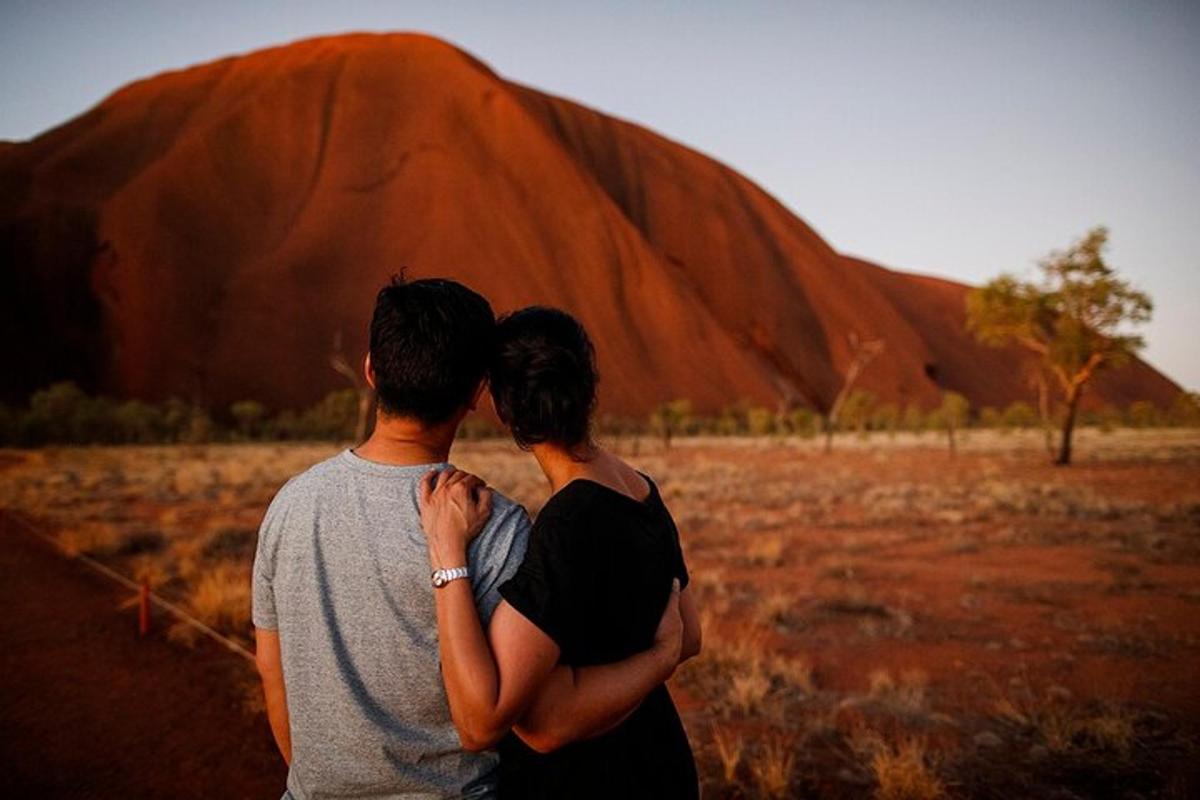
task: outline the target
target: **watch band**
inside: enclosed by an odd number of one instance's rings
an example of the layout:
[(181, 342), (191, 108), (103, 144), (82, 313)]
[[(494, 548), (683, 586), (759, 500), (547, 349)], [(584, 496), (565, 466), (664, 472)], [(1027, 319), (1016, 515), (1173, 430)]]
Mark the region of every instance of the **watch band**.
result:
[(454, 567), (454, 568), (434, 570), (431, 574), (431, 581), (434, 588), (441, 588), (455, 580), (469, 578), (469, 569), (465, 566)]

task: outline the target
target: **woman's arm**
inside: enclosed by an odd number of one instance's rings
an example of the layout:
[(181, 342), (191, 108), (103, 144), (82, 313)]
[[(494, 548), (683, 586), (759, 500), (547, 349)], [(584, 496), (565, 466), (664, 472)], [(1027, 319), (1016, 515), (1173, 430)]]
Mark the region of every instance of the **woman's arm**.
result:
[(474, 752), (492, 747), (509, 729), (538, 686), (552, 670), (558, 659), (559, 650), (555, 642), (518, 613), (502, 614), (503, 602), (493, 616), (507, 616), (505, 644), (495, 659), (482, 629), (469, 581), (457, 580), (435, 591), (442, 672), (452, 716), (463, 748)]
[(600, 735), (616, 727), (638, 708), (645, 696), (668, 679), (681, 659), (683, 621), (680, 615), (680, 593), (675, 580), (651, 648), (617, 663), (577, 668), (561, 664), (555, 667), (540, 686), (528, 707), (514, 727), (514, 731), (529, 747), (546, 754), (571, 742)]
[[(483, 750), (493, 745), (507, 731), (539, 682), (548, 674), (558, 659), (559, 649), (552, 639), (518, 614), (509, 620), (508, 635), (516, 646), (505, 650), (501, 659), (494, 658), (480, 621), (469, 579), (459, 579), (434, 589), (443, 677), (452, 717), (465, 750)], [(439, 473), (432, 472), (424, 477), (419, 488), (419, 504), (432, 565), (437, 568), (468, 566), (467, 547), (491, 514), (491, 493), (477, 477), (451, 468)]]
[[(534, 699), (559, 659), (559, 647), (547, 634), (506, 603), (501, 603), (492, 617), (488, 638), (484, 636), (468, 581), (456, 580), (435, 591), (443, 676), (452, 715), (464, 749), (483, 750), (497, 743)], [(560, 671), (535, 720), (555, 716), (572, 718), (567, 725), (533, 726), (541, 746), (551, 747), (612, 727), (637, 706), (645, 695), (669, 676), (679, 659), (682, 624), (673, 593), (653, 648), (616, 664), (585, 668), (567, 676)], [(478, 533), (490, 512), (490, 493), (476, 477), (449, 469), (438, 478), (432, 473), (421, 482), (420, 497), (422, 519), (434, 567), (445, 568), (466, 565), (466, 544)]]

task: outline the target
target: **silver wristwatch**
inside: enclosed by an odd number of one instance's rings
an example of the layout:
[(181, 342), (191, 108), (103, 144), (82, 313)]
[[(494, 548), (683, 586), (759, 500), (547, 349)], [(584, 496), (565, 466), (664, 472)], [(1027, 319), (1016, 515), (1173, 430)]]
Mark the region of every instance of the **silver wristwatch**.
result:
[(434, 570), (431, 574), (431, 580), (433, 588), (442, 588), (453, 580), (469, 578), (469, 572), (467, 566), (461, 566), (447, 569), (440, 569)]

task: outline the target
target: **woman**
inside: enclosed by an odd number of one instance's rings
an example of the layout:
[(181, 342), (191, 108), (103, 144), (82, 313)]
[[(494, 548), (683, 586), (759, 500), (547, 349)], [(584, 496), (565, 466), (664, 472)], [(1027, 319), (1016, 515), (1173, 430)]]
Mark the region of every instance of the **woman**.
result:
[[(676, 528), (653, 481), (594, 443), (591, 434), (597, 379), (593, 346), (581, 325), (564, 311), (534, 306), (514, 313), (499, 322), (497, 352), (488, 378), (496, 412), (519, 446), (534, 454), (553, 491), (537, 518), (524, 562), (513, 578), (499, 588), (503, 598), (484, 637), (469, 591), (437, 592), (440, 648), (451, 711), (465, 743), (487, 746), (511, 726), (516, 733), (499, 740), (501, 797), (530, 798), (697, 798), (695, 765), (687, 738), (663, 681), (670, 672), (655, 671), (653, 653), (660, 648), (656, 630), (665, 605), (675, 602), (673, 583), (679, 587), (678, 603), (683, 631), (669, 657), (680, 661), (699, 652), (700, 631)], [(435, 567), (462, 564), (467, 540), (490, 511), (486, 490), (476, 502), (464, 501), (465, 487), (479, 485), (478, 479), (453, 470), (427, 479), (422, 488), (422, 518)], [(573, 734), (546, 736), (545, 731), (556, 716), (602, 734), (562, 746)], [(646, 670), (619, 669), (615, 661), (626, 665), (645, 656)], [(584, 681), (596, 691), (568, 695)], [(595, 702), (580, 706), (581, 694)]]

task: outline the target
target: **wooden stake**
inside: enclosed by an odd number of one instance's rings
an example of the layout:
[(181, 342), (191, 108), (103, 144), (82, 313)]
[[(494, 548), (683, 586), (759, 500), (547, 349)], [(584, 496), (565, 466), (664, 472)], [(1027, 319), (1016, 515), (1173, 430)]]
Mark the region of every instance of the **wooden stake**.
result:
[(149, 591), (149, 583), (147, 578), (143, 578), (140, 586), (139, 605), (139, 635), (144, 637), (148, 634), (150, 625)]

